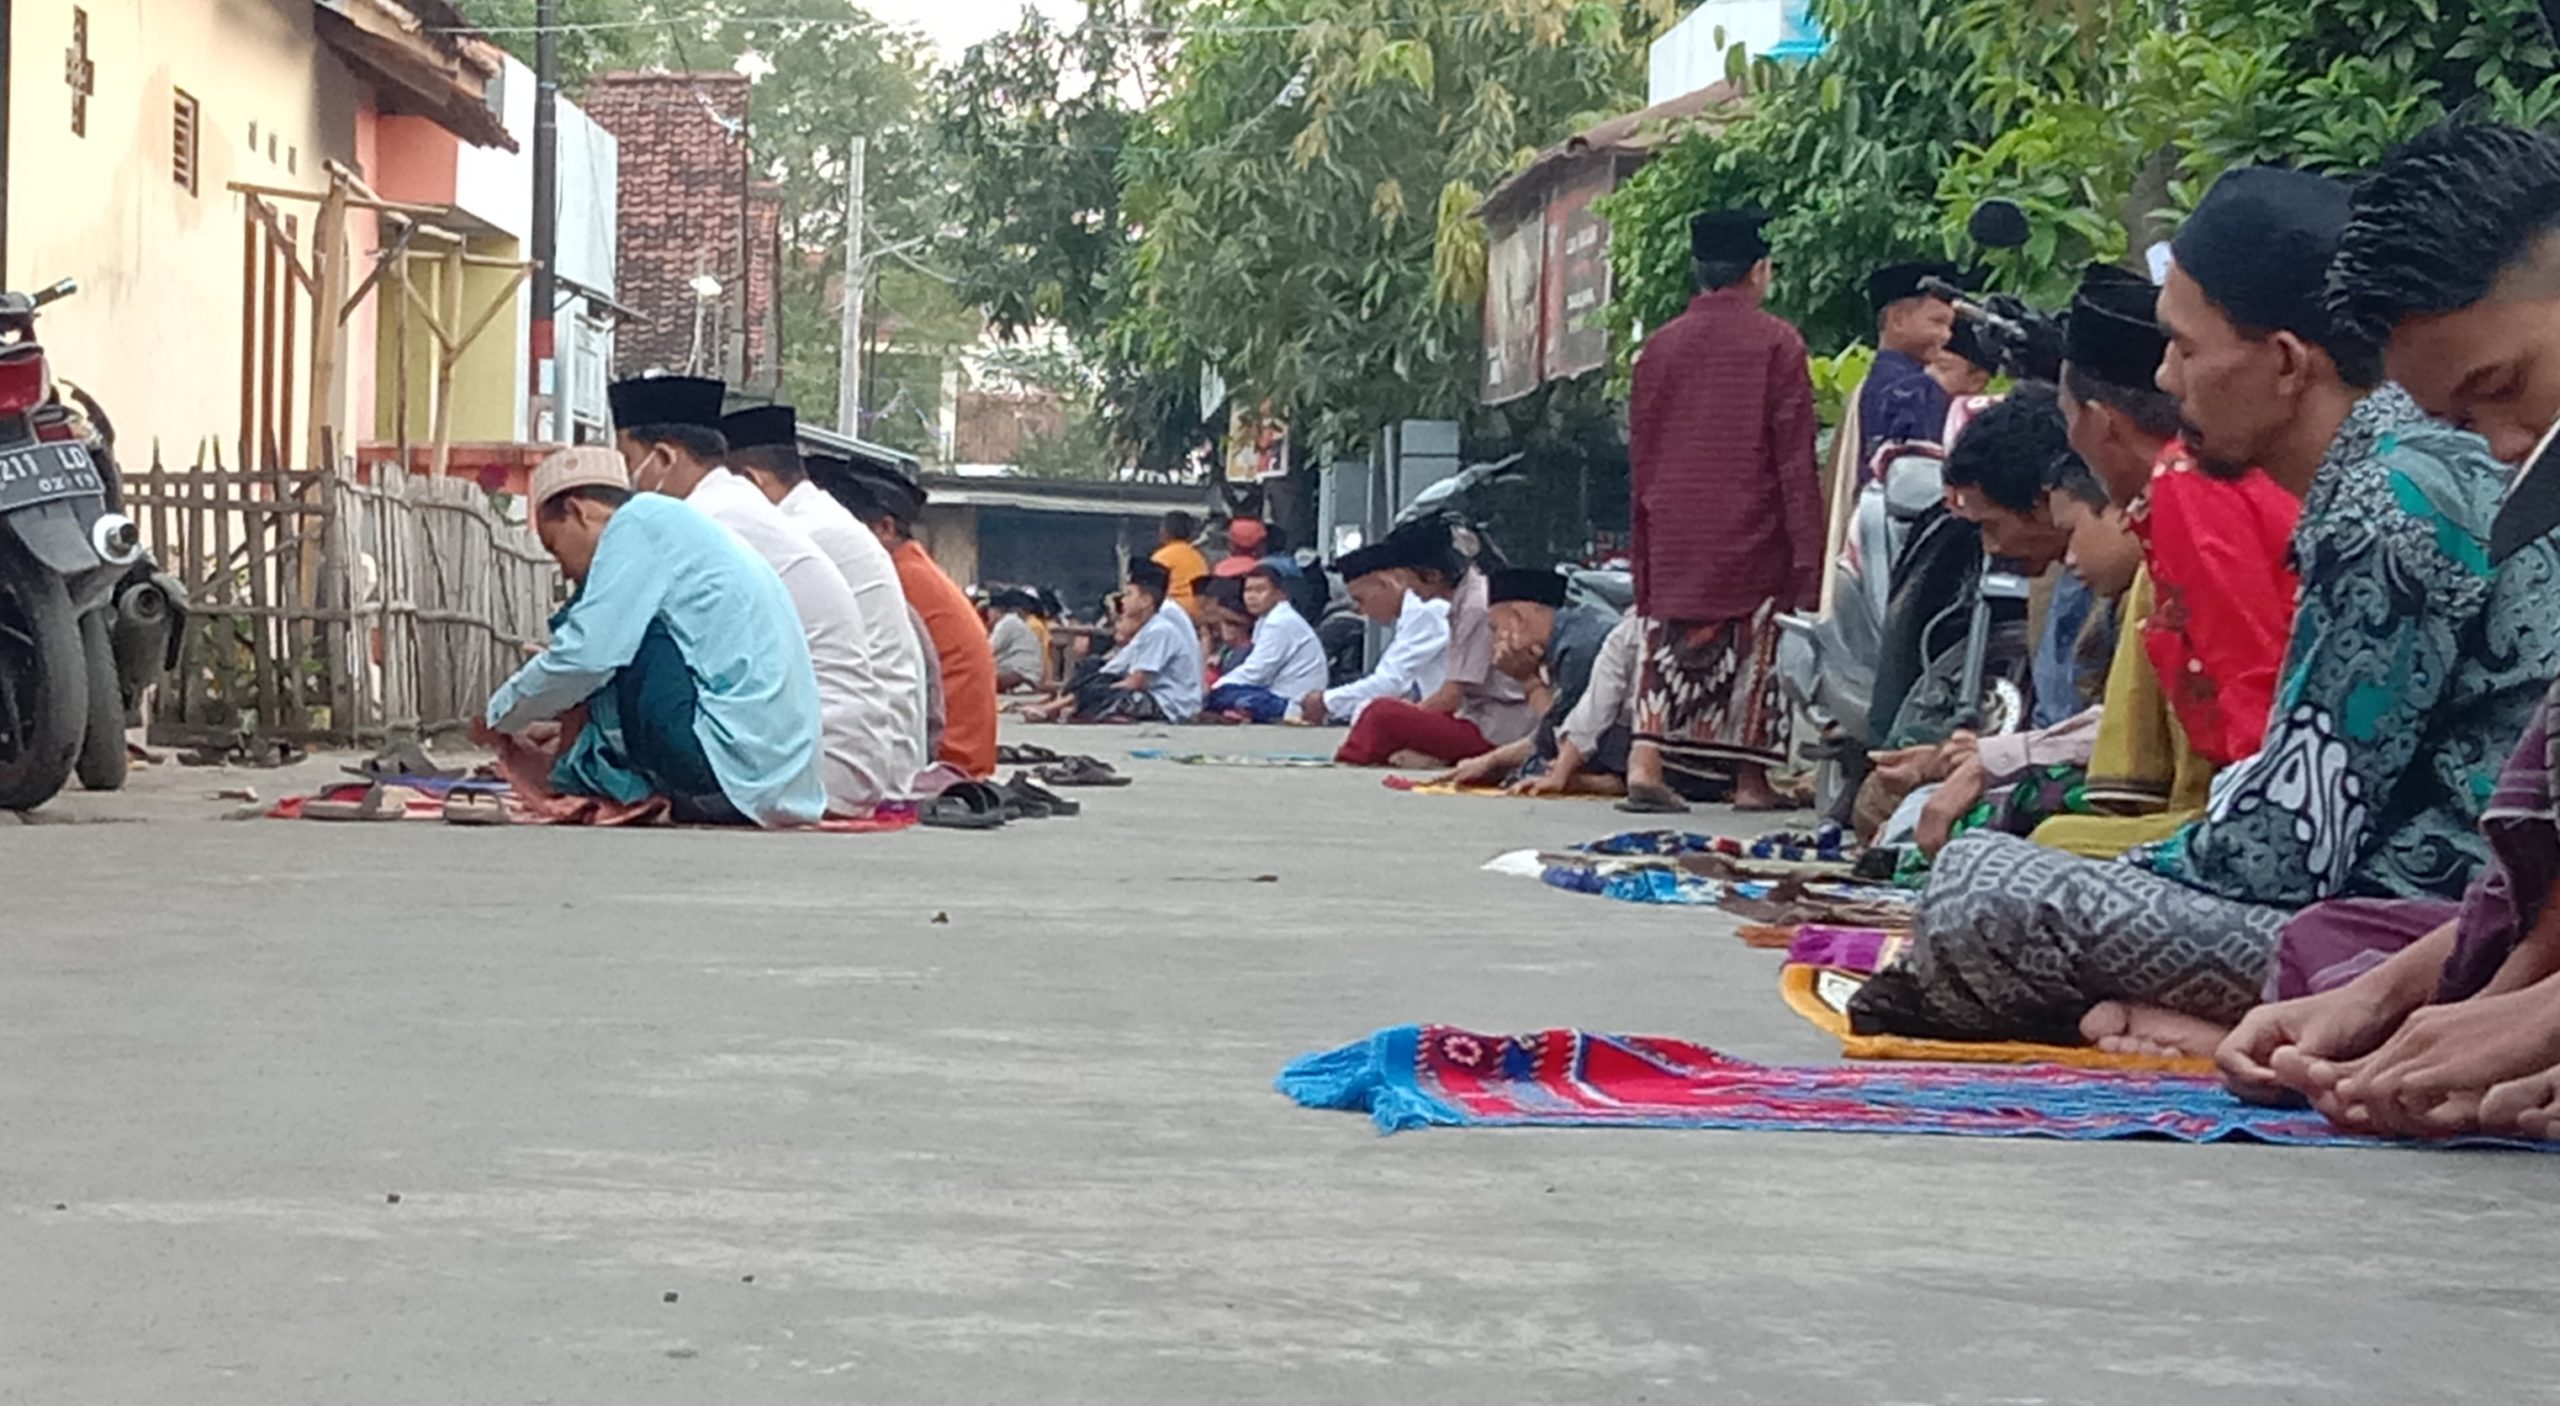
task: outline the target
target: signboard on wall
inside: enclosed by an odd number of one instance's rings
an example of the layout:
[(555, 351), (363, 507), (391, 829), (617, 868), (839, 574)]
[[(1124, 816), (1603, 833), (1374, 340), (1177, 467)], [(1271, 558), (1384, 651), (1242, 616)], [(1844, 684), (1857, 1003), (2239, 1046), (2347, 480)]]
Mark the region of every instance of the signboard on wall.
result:
[(1493, 232), (1487, 253), (1487, 282), (1483, 305), (1484, 379), (1479, 391), (1484, 404), (1499, 404), (1527, 394), (1540, 384), (1542, 351), (1542, 267), (1546, 234), (1544, 222), (1534, 216)]
[(1544, 211), (1544, 267), (1541, 278), (1541, 375), (1544, 380), (1569, 379), (1606, 366), (1610, 349), (1604, 316), (1611, 289), (1607, 222), (1593, 210), (1593, 203), (1613, 187), (1613, 171), (1602, 163), (1550, 196)]
[(1226, 447), (1226, 480), (1232, 483), (1252, 483), (1285, 476), (1288, 471), (1288, 436), (1285, 422), (1272, 415), (1268, 401), (1253, 407), (1238, 404), (1232, 409)]

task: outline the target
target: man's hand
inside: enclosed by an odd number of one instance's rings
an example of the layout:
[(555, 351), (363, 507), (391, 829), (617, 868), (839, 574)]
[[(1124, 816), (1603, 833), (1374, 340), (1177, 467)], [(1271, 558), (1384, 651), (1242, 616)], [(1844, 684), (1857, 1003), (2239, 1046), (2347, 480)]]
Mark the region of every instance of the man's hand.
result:
[(1953, 829), (1980, 801), (1985, 789), (1984, 775), (1978, 759), (1969, 757), (1933, 792), (1916, 824), (1915, 841), (1922, 852), (1934, 858), (1951, 840)]
[(1324, 690), (1316, 690), (1307, 694), (1298, 705), (1300, 717), (1309, 723), (1322, 724), (1329, 721), (1329, 710)]
[(484, 749), (495, 750), (504, 739), (504, 735), (488, 724), (485, 719), (475, 718), (469, 728), (469, 740), (475, 745)]
[(1438, 784), (1450, 784), (1460, 786), (1474, 786), (1483, 784), (1504, 769), (1502, 761), (1497, 753), (1486, 753), (1462, 762), (1436, 780)]
[(1534, 777), (1524, 778), (1513, 783), (1510, 788), (1513, 794), (1528, 797), (1548, 797), (1565, 794), (1571, 783), (1573, 776), (1552, 767)]
[(1924, 783), (1935, 766), (1938, 750), (1936, 746), (1917, 746), (1895, 750), (1870, 752), (1870, 761), (1877, 778), (1904, 794)]

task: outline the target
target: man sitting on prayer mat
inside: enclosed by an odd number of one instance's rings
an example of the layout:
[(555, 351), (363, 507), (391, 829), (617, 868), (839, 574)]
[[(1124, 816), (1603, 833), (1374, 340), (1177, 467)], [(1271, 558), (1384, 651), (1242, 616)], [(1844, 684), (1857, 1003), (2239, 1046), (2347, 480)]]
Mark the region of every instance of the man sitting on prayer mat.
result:
[(1225, 674), (1202, 706), (1210, 713), (1232, 713), (1254, 723), (1281, 721), (1296, 700), (1323, 688), (1329, 679), (1329, 663), (1319, 636), (1290, 601), (1280, 571), (1266, 563), (1254, 566), (1242, 579), (1243, 602), (1254, 621), (1250, 650), (1240, 665)]
[(1369, 622), (1392, 627), (1388, 644), (1376, 667), (1367, 676), (1336, 687), (1312, 691), (1299, 703), (1299, 716), (1311, 723), (1349, 723), (1375, 699), (1414, 702), (1437, 691), (1445, 679), (1449, 651), (1448, 602), (1425, 598), (1414, 589), (1414, 576), (1383, 541), (1347, 552), (1334, 564), (1355, 609)]
[(988, 633), (996, 664), (998, 690), (1004, 693), (1029, 692), (1042, 688), (1046, 678), (1045, 648), (1029, 619), (1041, 608), (1038, 596), (1021, 588), (1007, 588), (996, 591), (988, 603), (995, 616)]
[(1415, 589), (1426, 597), (1448, 602), (1450, 637), (1442, 685), (1417, 703), (1382, 697), (1363, 708), (1336, 756), (1337, 763), (1355, 766), (1446, 767), (1528, 736), (1536, 720), (1520, 682), (1497, 669), (1486, 574), (1460, 557), (1446, 522), (1428, 521), (1397, 528), (1383, 545), (1411, 575)]
[[(1768, 783), (1767, 770), (1783, 761), (1789, 718), (1776, 667), (1780, 613), (1819, 605), (1824, 531), (1816, 458), (1816, 420), (1805, 343), (1795, 328), (1761, 307), (1773, 276), (1764, 210), (1702, 212), (1690, 226), (1697, 293), (1685, 311), (1647, 336), (1636, 356), (1629, 409), (1632, 550), (1637, 612), (1650, 622), (1623, 810), (1675, 814), (1689, 807), (1666, 781), (1666, 767), (1694, 774), (1729, 769), (1737, 809), (1775, 810), (1787, 804)], [(1945, 397), (1929, 382), (1942, 420)]]
[(724, 467), (728, 444), (720, 427), (723, 383), (688, 376), (623, 380), (608, 388), (621, 452), (636, 488), (685, 500), (737, 536), (777, 571), (798, 611), (817, 678), (830, 814), (867, 818), (884, 802), (911, 796), (919, 723), (911, 696), (897, 698), (874, 671), (866, 646), (860, 609), (851, 587), (811, 539), (749, 480)]
[(993, 648), (984, 624), (965, 591), (942, 569), (913, 534), (927, 501), (923, 489), (903, 475), (867, 461), (847, 460), (832, 466), (820, 485), (874, 532), (889, 553), (909, 605), (922, 620), (941, 679), (944, 727), (935, 758), (976, 779), (992, 775), (997, 765), (998, 699)]
[(798, 445), (797, 413), (789, 406), (768, 406), (732, 413), (722, 423), (729, 468), (746, 477), (806, 534), (852, 589), (859, 614), (861, 649), (874, 676), (905, 730), (890, 740), (889, 772), (912, 779), (929, 761), (930, 693), (923, 631), (908, 606), (894, 566), (879, 538), (812, 481)]
[(1555, 571), (1518, 569), (1499, 571), (1489, 580), (1488, 599), (1496, 635), (1498, 660), (1530, 684), (1532, 703), (1542, 703), (1540, 723), (1533, 734), (1461, 763), (1439, 780), (1460, 785), (1509, 783), (1531, 764), (1551, 764), (1556, 760), (1559, 730), (1587, 693), (1603, 644), (1618, 621), (1615, 613), (1594, 604), (1568, 604), (1568, 581)]
[(829, 805), (823, 777), (817, 684), (800, 621), (780, 577), (731, 533), (680, 500), (632, 493), (620, 456), (599, 446), (560, 451), (541, 463), (532, 477), (528, 502), (538, 536), (578, 591), (551, 621), (551, 643), (494, 693), (475, 737), (488, 744), (558, 719), (560, 735), (549, 779), (555, 790), (629, 805), (664, 796), (679, 822), (802, 826), (819, 822)]
[[(2554, 820), (2553, 738), (2560, 735), (2560, 685), (2549, 690), (2511, 750), (2480, 823), (2490, 856), (2458, 903), (2323, 902), (2287, 925), (2272, 985), (2282, 999), (2247, 1014), (2215, 1054), (2233, 1092), (2265, 1102), (2302, 1097), (2342, 1127), (2372, 1133), (2441, 1136), (2473, 1131), (2560, 1139), (2560, 900), (2560, 820)], [(2430, 414), (2480, 431), (2501, 459), (2526, 465), (2497, 516), (2489, 547), (2493, 560), (2547, 546), (2560, 522), (2560, 457), (2551, 453), (2552, 426), (2560, 424), (2560, 139), (2508, 126), (2456, 121), (2439, 125), (2387, 159), (2359, 186), (2329, 286), (2329, 306), (2345, 325), (2384, 342), (2386, 368)], [(2540, 631), (2554, 628), (2550, 577), (2544, 573)]]
[(2560, 666), (2560, 633), (2547, 625), (2560, 555), (2544, 541), (2493, 567), (2487, 539), (2507, 475), (2480, 439), (2433, 422), (2383, 372), (2369, 333), (2336, 322), (2325, 303), (2327, 271), (2348, 215), (2347, 187), (2310, 173), (2251, 167), (2224, 175), (2181, 230), (2158, 307), (2171, 344), (2158, 381), (2180, 401), (2202, 469), (2234, 477), (2253, 464), (2305, 500), (2293, 542), (2302, 587), (2275, 710), (2259, 752), (2218, 778), (2204, 818), (2120, 861), (2083, 860), (1999, 834), (1966, 835), (1940, 854), (1917, 912), (1912, 950), (1861, 988), (1849, 1007), (1857, 1031), (1952, 1038), (2075, 1041), (2102, 1002), (2229, 1025), (2255, 1004), (2274, 965), (2279, 929), (2302, 906), (2331, 897), (2456, 898), (2485, 855), (2476, 825), (2503, 756)]

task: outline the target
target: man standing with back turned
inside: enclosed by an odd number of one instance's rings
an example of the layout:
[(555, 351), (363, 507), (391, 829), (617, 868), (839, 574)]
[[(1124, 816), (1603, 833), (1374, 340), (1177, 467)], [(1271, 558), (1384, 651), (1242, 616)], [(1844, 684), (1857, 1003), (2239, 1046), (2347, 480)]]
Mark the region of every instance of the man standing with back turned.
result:
[(1763, 810), (1780, 805), (1766, 769), (1782, 760), (1787, 717), (1775, 670), (1779, 612), (1815, 606), (1819, 596), (1824, 525), (1815, 456), (1816, 422), (1804, 341), (1795, 329), (1761, 308), (1771, 277), (1765, 211), (1747, 209), (1704, 212), (1691, 223), (1698, 293), (1686, 311), (1649, 336), (1635, 361), (1630, 412), (1633, 549), (1638, 611), (1647, 623), (1624, 810), (1675, 814), (1688, 806), (1665, 782), (1666, 762), (1694, 775), (1708, 764), (1732, 768), (1736, 807)]

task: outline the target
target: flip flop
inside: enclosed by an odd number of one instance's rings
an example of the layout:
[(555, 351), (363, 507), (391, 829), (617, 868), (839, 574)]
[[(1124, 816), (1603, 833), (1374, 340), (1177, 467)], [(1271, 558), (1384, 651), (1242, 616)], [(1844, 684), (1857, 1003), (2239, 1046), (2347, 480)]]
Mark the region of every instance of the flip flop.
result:
[(1073, 817), (1081, 814), (1081, 803), (1067, 799), (1039, 785), (1028, 773), (1018, 772), (1003, 789), (1010, 800), (1034, 818)]
[(1011, 744), (998, 747), (998, 761), (1005, 765), (1025, 766), (1055, 764), (1063, 760), (1060, 754), (1051, 749), (1031, 744)]
[(939, 795), (922, 802), (918, 809), (919, 823), (925, 827), (975, 831), (999, 829), (1007, 823), (1007, 802), (1002, 793), (988, 783), (972, 781), (954, 785)]
[(489, 827), (510, 825), (514, 822), (504, 794), (499, 788), (480, 786), (457, 786), (447, 794), (441, 815), (446, 823), (465, 827)]
[(1131, 784), (1131, 778), (1120, 775), (1109, 765), (1091, 757), (1076, 756), (1062, 759), (1058, 764), (1040, 767), (1036, 772), (1037, 779), (1052, 786), (1075, 787), (1124, 787)]

